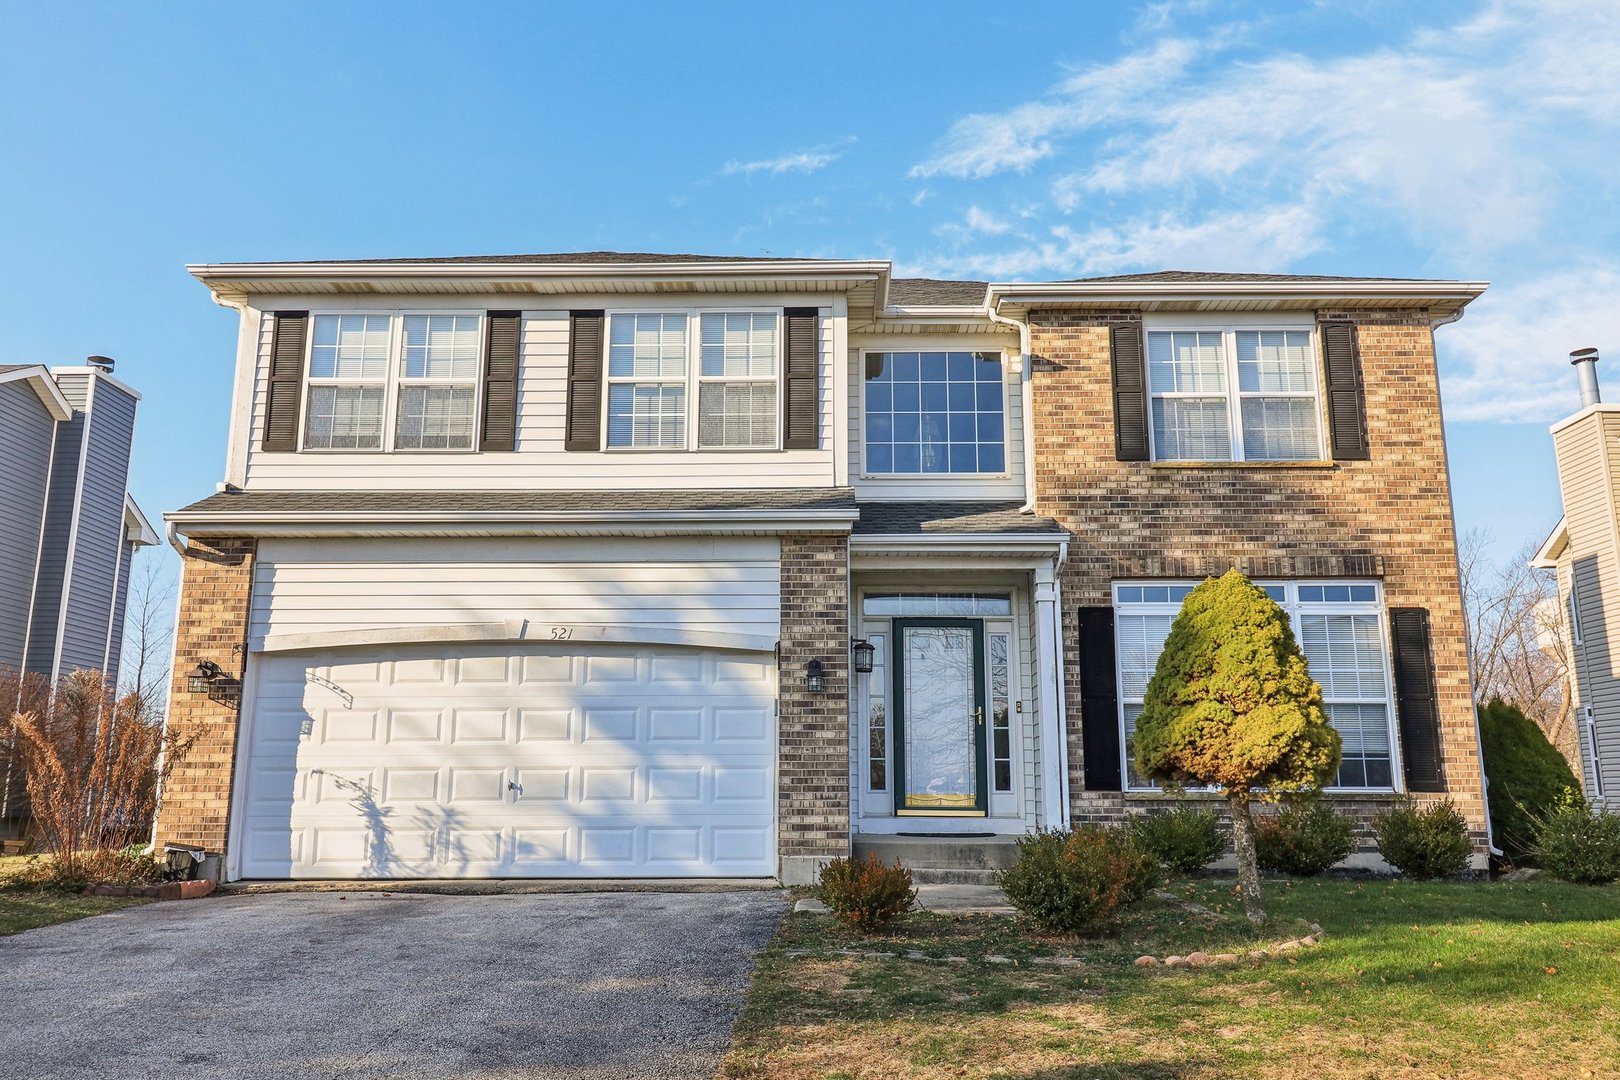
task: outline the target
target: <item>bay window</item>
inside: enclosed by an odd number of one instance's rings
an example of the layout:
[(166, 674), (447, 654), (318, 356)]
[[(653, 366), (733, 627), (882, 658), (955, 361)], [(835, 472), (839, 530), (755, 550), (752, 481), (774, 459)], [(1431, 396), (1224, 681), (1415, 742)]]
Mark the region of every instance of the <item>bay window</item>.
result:
[[(1381, 590), (1376, 582), (1255, 582), (1287, 613), (1313, 679), (1320, 685), (1327, 718), (1342, 738), (1342, 761), (1331, 788), (1392, 791), (1395, 774), (1392, 683)], [(1180, 606), (1195, 584), (1190, 582), (1117, 584), (1114, 589), (1118, 688), (1126, 789), (1153, 790), (1155, 785), (1137, 772), (1134, 762), (1134, 734), (1146, 689)]]
[(1152, 448), (1155, 461), (1267, 461), (1314, 460), (1322, 457), (1317, 366), (1312, 330), (1302, 328), (1150, 329), (1146, 336)]

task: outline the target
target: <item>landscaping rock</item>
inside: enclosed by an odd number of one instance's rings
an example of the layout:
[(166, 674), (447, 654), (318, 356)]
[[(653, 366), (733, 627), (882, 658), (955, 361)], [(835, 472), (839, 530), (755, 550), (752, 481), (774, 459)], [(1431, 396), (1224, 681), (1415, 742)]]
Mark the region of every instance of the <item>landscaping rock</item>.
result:
[(1223, 963), (1230, 963), (1237, 962), (1240, 958), (1239, 954), (1235, 953), (1224, 953), (1220, 954), (1216, 954), (1211, 958), (1214, 962)]
[(996, 955), (985, 955), (983, 958), (985, 962), (995, 964), (1010, 964), (1014, 962), (1008, 957)]
[(1265, 959), (1269, 957), (1270, 953), (1264, 949), (1259, 949), (1251, 951), (1248, 955), (1252, 958), (1259, 959)]
[(1298, 940), (1299, 944), (1306, 947), (1315, 947), (1318, 943), (1317, 938), (1313, 935), (1308, 935)]
[(1187, 962), (1194, 967), (1200, 967), (1206, 965), (1209, 961), (1209, 955), (1201, 951), (1194, 951), (1187, 956)]
[(1189, 966), (1188, 962), (1185, 958), (1178, 955), (1173, 955), (1166, 958), (1164, 962), (1165, 966), (1175, 968)]
[(825, 913), (829, 910), (824, 901), (814, 898), (804, 898), (797, 901), (794, 906), (794, 912)]
[(1134, 962), (1135, 966), (1140, 967), (1153, 967), (1158, 965), (1159, 961), (1154, 957), (1150, 955), (1144, 955), (1137, 958)]

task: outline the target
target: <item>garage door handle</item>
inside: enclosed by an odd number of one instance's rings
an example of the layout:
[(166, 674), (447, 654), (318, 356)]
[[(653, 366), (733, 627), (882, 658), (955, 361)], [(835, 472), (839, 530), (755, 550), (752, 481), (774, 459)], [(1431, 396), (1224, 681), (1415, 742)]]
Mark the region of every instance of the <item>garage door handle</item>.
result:
[(521, 793), (521, 787), (514, 782), (509, 781), (507, 785), (507, 790), (509, 791)]

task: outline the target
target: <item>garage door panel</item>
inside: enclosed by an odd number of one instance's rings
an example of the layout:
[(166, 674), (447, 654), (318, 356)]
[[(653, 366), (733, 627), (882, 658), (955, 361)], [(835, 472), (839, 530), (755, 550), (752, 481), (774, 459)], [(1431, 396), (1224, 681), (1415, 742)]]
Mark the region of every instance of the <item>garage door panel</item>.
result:
[(265, 656), (256, 670), (251, 755), (244, 805), (242, 874), (252, 877), (592, 876), (767, 875), (774, 872), (772, 662), (768, 655), (711, 653), (669, 646), (593, 645), (584, 656), (547, 646), (398, 646), (354, 658), (338, 652)]

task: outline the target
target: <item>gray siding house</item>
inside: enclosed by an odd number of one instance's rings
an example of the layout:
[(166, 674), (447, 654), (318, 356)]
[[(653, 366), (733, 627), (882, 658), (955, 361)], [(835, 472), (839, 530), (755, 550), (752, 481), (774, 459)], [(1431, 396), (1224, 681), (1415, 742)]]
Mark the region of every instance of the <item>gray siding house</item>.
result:
[(138, 547), (157, 543), (157, 535), (126, 491), (138, 395), (99, 366), (51, 369), (36, 365), (0, 366), (0, 667), (38, 673), (53, 680), (76, 669), (97, 669), (117, 679), (125, 599), (132, 559)]

